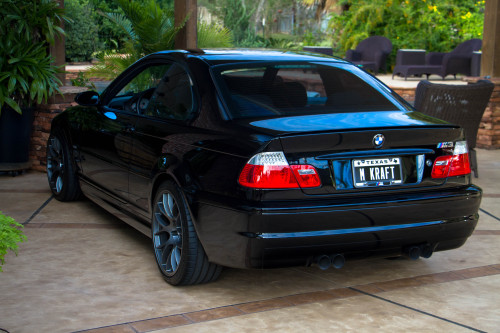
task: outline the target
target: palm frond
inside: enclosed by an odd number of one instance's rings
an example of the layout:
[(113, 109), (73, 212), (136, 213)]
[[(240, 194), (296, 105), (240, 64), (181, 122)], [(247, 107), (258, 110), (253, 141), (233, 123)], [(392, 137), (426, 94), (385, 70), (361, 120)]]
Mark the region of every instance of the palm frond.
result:
[(203, 48), (231, 47), (233, 44), (233, 39), (231, 31), (227, 28), (215, 23), (210, 24), (203, 22), (199, 22), (197, 27), (198, 47)]
[(106, 13), (99, 11), (98, 12), (99, 14), (107, 18), (113, 22), (125, 32), (128, 38), (132, 40), (136, 40), (137, 37), (135, 32), (130, 21), (125, 15), (117, 13)]

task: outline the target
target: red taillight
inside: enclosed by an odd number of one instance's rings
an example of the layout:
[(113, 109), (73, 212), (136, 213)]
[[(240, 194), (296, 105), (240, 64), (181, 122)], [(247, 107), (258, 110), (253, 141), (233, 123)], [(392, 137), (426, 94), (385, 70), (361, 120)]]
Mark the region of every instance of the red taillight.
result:
[(437, 157), (434, 163), (431, 175), (432, 178), (444, 178), (448, 177), (465, 175), (471, 173), (468, 150), (467, 146), (465, 141), (457, 142), (454, 150), (453, 155), (449, 155)]
[(267, 189), (306, 188), (317, 187), (321, 185), (321, 182), (315, 168), (310, 165), (294, 165), (290, 166), (286, 160), (282, 152), (267, 152), (258, 154), (251, 158), (242, 171), (238, 180), (241, 185), (252, 188)]
[(256, 165), (246, 164), (239, 177), (239, 183), (245, 187), (274, 189), (279, 188), (299, 188), (298, 184), (289, 166), (274, 166)]

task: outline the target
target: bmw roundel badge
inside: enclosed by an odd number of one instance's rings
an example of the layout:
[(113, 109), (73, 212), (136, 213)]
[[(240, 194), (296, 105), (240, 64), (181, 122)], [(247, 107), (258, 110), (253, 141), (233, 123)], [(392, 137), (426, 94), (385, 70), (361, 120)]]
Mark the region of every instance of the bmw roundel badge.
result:
[(385, 141), (385, 138), (383, 134), (376, 134), (373, 139), (373, 144), (375, 148), (381, 148), (383, 145)]

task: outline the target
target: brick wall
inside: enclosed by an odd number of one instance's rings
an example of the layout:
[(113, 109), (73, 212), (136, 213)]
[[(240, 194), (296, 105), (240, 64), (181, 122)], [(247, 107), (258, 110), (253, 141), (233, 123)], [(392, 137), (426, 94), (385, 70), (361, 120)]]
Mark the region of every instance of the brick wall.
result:
[(40, 171), (45, 171), (46, 167), (46, 145), (50, 132), (51, 122), (54, 117), (68, 107), (75, 105), (74, 99), (77, 93), (87, 90), (86, 88), (65, 86), (61, 88), (62, 95), (57, 95), (49, 99), (48, 103), (39, 105), (35, 111), (32, 136), (29, 156), (30, 155), (31, 168)]
[(409, 102), (413, 103), (415, 99), (415, 88), (397, 88), (391, 87), (394, 91), (404, 99)]
[(487, 107), (483, 115), (482, 120), (479, 127), (477, 141), (477, 147), (491, 149), (496, 149), (500, 148), (500, 78), (494, 81), (495, 87)]

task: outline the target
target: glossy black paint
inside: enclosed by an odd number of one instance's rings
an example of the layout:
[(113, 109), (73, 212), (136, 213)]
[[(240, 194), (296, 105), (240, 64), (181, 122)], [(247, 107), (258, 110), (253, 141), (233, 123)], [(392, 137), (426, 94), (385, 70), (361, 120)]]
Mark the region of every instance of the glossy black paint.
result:
[[(416, 112), (398, 96), (375, 78), (342, 60), (290, 53), (234, 51), (196, 53), (177, 51), (158, 53), (145, 57), (117, 78), (100, 96), (97, 105), (72, 107), (55, 118), (51, 127), (66, 130), (78, 164), (82, 191), (91, 199), (148, 235), (152, 211), (151, 201), (160, 183), (168, 179), (178, 183), (189, 206), (198, 236), (211, 262), (232, 267), (270, 267), (306, 264), (314, 255), (342, 253), (347, 256), (398, 255), (409, 245), (431, 244), (436, 251), (450, 249), (462, 245), (475, 228), (482, 190), (470, 184), (470, 175), (445, 179), (430, 179), (430, 167), (425, 165), (426, 160), (432, 161), (444, 152), (436, 147), (436, 143), (463, 140), (462, 129)], [(358, 74), (398, 107), (397, 111), (344, 113), (289, 117), (231, 119), (214, 78), (213, 66), (260, 61), (316, 61), (327, 62)], [(190, 119), (183, 121), (154, 118), (109, 107), (110, 101), (122, 82), (149, 63), (175, 62), (184, 67), (192, 79), (195, 111)], [(315, 189), (257, 190), (241, 187), (237, 181), (240, 172), (251, 156), (262, 151), (283, 151), (290, 164), (311, 164), (317, 168), (323, 185)], [(352, 158), (402, 156), (406, 182), (400, 186), (355, 189), (352, 178)], [(384, 146), (376, 151), (373, 147), (371, 138), (380, 133), (387, 137)]]

